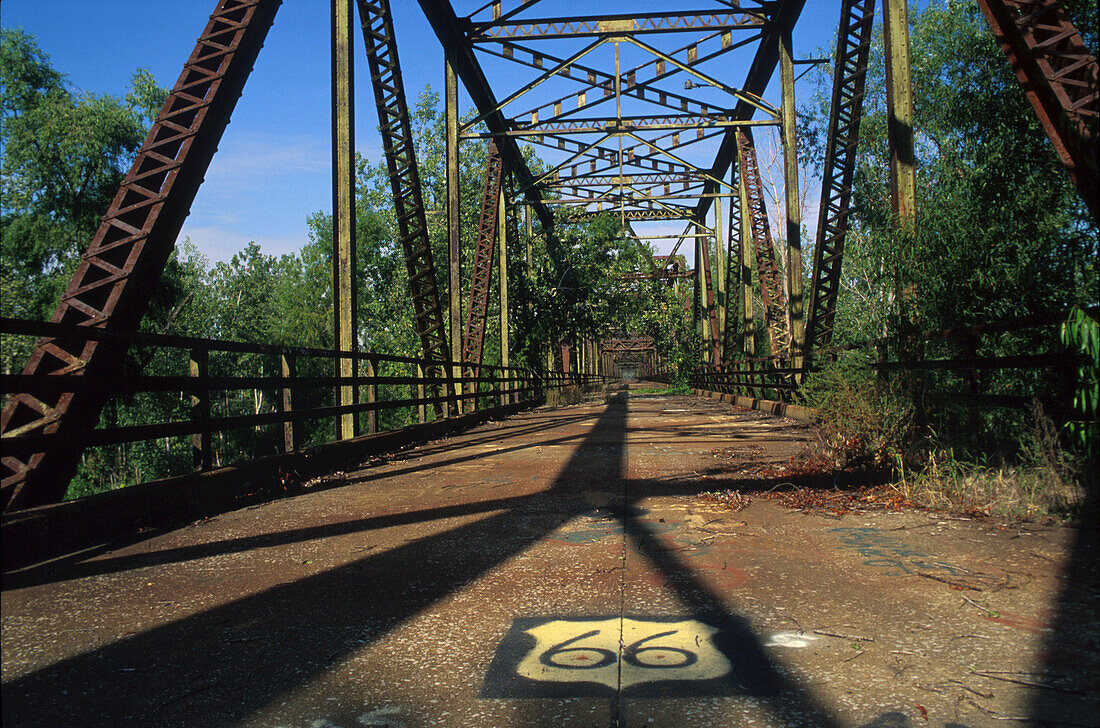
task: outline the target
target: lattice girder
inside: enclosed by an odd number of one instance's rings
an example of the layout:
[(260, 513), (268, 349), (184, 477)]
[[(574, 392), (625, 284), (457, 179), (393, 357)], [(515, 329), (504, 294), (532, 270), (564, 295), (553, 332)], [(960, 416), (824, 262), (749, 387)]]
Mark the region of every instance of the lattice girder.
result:
[(846, 234), (852, 185), (856, 163), (856, 155), (874, 12), (874, 0), (844, 0), (838, 32), (833, 85), (822, 186), (822, 193), (809, 301), (809, 312), (806, 335), (807, 366), (815, 353), (831, 344)]
[(764, 316), (773, 355), (782, 356), (789, 354), (791, 347), (791, 338), (787, 300), (783, 286), (783, 274), (776, 255), (771, 235), (763, 188), (759, 172), (757, 157), (751, 134), (747, 129), (738, 129), (737, 135), (738, 157), (747, 197), (749, 217), (748, 222), (753, 242), (758, 277), (764, 304)]
[(477, 234), (465, 331), (463, 339), (463, 362), (474, 364), (481, 364), (495, 250), (497, 243), (498, 212), (503, 172), (502, 159), (496, 143), (491, 143), (488, 150)]
[[(53, 314), (52, 322), (103, 328), (121, 332), (136, 331), (206, 171), (279, 6), (281, 0), (220, 0), (129, 170)], [(22, 393), (11, 398), (0, 417), (0, 432), (7, 436), (17, 432), (74, 433), (64, 446), (33, 455), (25, 461), (5, 456), (1, 489), (4, 508), (60, 501), (84, 448), (80, 434), (94, 427), (107, 395), (91, 387), (43, 400)], [(43, 339), (36, 344), (23, 373), (29, 375), (83, 374), (94, 377), (116, 366), (126, 347), (113, 342)]]

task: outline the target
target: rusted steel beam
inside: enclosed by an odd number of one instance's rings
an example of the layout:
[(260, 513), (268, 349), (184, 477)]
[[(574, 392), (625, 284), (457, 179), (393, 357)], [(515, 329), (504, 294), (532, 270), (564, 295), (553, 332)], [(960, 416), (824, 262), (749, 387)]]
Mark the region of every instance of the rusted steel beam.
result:
[[(498, 102), (468, 41), (458, 29), (460, 23), (449, 0), (419, 0), (421, 8), (446, 52), (450, 54), (454, 67), (476, 107), (482, 114), (497, 108)], [(540, 195), (533, 185), (534, 178), (514, 139), (505, 137), (499, 142), (503, 159), (517, 183), (538, 215), (544, 231), (549, 231), (553, 226), (553, 215), (547, 206), (538, 201)], [(491, 132), (500, 133), (507, 129), (508, 122), (499, 111), (489, 115), (485, 123)]]
[[(698, 195), (688, 192), (680, 194), (650, 194), (644, 190), (629, 190), (622, 194), (614, 194), (610, 191), (617, 188), (611, 188), (607, 192), (587, 196), (548, 198), (544, 201), (565, 207), (574, 206), (587, 206), (598, 202), (615, 207), (621, 203), (632, 206), (644, 206), (653, 207), (652, 203), (669, 200), (693, 201), (698, 199)], [(712, 197), (722, 197), (726, 196), (717, 194)]]
[(489, 146), (483, 183), (483, 190), (471, 277), (471, 283), (463, 344), (462, 361), (479, 366), (482, 360), (484, 339), (498, 224), (498, 201), (500, 197), (502, 177), (502, 160), (497, 146), (494, 142)]
[(606, 339), (599, 344), (603, 352), (615, 354), (627, 352), (641, 352), (655, 350), (655, 341), (650, 337), (631, 337), (627, 338)]
[(570, 38), (630, 34), (666, 33), (705, 29), (733, 30), (738, 29), (759, 29), (765, 22), (764, 12), (757, 10), (739, 12), (689, 11), (633, 14), (629, 15), (609, 15), (594, 17), (562, 17), (533, 19), (510, 23), (495, 21), (480, 23), (466, 23), (466, 31), (471, 41), (477, 43), (516, 38)]
[(737, 176), (740, 216), (739, 223), (740, 235), (738, 243), (739, 251), (739, 278), (741, 307), (739, 307), (741, 318), (739, 329), (741, 333), (741, 349), (744, 356), (750, 357), (755, 355), (755, 321), (752, 274), (751, 214), (744, 176), (738, 172)]
[(756, 153), (750, 133), (745, 130), (738, 130), (738, 146), (741, 177), (745, 186), (749, 215), (748, 222), (751, 233), (762, 297), (764, 302), (764, 314), (773, 356), (786, 356), (792, 348), (786, 297), (783, 286), (783, 274), (779, 267), (772, 240), (762, 184), (760, 178)]
[[(766, 26), (742, 88), (745, 93), (757, 96), (763, 94), (774, 72), (779, 60), (779, 43), (781, 34), (785, 28), (793, 27), (802, 12), (806, 0), (779, 0), (772, 9), (772, 21)], [(704, 187), (704, 192), (716, 192), (720, 186), (715, 180), (722, 180), (735, 157), (737, 149), (737, 129), (728, 129), (717, 152)], [(735, 117), (742, 119), (751, 119), (756, 108), (742, 99), (735, 108)], [(695, 211), (697, 219), (704, 219), (712, 203), (712, 198), (704, 197), (699, 200)]]
[(738, 192), (730, 197), (727, 233), (727, 241), (726, 268), (718, 273), (726, 278), (727, 311), (725, 321), (720, 333), (722, 341), (722, 364), (733, 358), (740, 349), (736, 337), (742, 326), (742, 291), (740, 271), (741, 264), (742, 222), (742, 209), (739, 177), (737, 173), (738, 165), (733, 163), (730, 172), (731, 187)]
[(717, 316), (717, 325), (715, 339), (716, 356), (712, 362), (717, 365), (722, 363), (725, 353), (725, 330), (727, 325), (728, 303), (728, 268), (727, 247), (723, 244), (722, 213), (722, 201), (720, 196), (715, 202), (714, 223), (716, 263), (714, 270), (714, 276), (716, 288)]
[(702, 180), (696, 178), (686, 173), (666, 174), (646, 174), (642, 173), (625, 175), (611, 174), (579, 174), (573, 177), (569, 183), (565, 182), (559, 183), (563, 186), (578, 186), (583, 182), (595, 185), (618, 185), (622, 184), (639, 185), (680, 184), (687, 182), (693, 185), (701, 184)]
[[(676, 220), (687, 219), (692, 212), (691, 208), (685, 207), (681, 209), (650, 209), (626, 210), (624, 214), (627, 221)], [(594, 218), (602, 214), (617, 213), (614, 209), (605, 210), (586, 210), (578, 212), (565, 214), (560, 218), (565, 222), (577, 222)]]
[[(220, 0), (75, 272), (50, 321), (127, 332), (136, 331), (226, 125), (276, 13), (281, 0)], [(25, 457), (4, 456), (0, 498), (4, 509), (40, 505), (62, 499), (85, 443), (71, 441)], [(0, 417), (0, 432), (7, 435), (18, 432), (66, 433), (90, 430), (97, 420), (107, 395), (88, 387), (44, 400), (18, 393), (9, 400)], [(72, 373), (97, 375), (115, 366), (126, 349), (125, 343), (77, 339), (43, 339), (37, 343), (23, 373), (43, 376)]]
[(1098, 63), (1096, 57), (1090, 54), (1081, 37), (1057, 0), (978, 0), (979, 5), (1055, 149), (1095, 219), (1100, 220), (1100, 172), (1098, 168), (1097, 138), (1100, 131), (1100, 94), (1098, 90)]
[(617, 277), (620, 281), (661, 280), (670, 280), (691, 277), (694, 273), (672, 273), (665, 271), (655, 271), (651, 273), (630, 274)]
[(499, 134), (489, 133), (475, 136), (517, 136), (524, 137), (544, 135), (608, 133), (620, 133), (628, 131), (652, 131), (710, 129), (746, 126), (777, 126), (780, 122), (774, 119), (752, 120), (735, 119), (730, 114), (700, 115), (654, 115), (616, 118), (608, 117), (540, 121), (527, 124), (515, 124), (509, 129)]
[[(426, 374), (440, 380), (447, 377), (446, 366), (450, 358), (431, 245), (429, 238), (412, 133), (401, 72), (396, 39), (388, 0), (357, 0), (379, 119), (379, 127), (386, 158), (401, 242), (403, 246), (417, 327), (424, 357), (428, 362)], [(438, 390), (442, 385), (437, 382), (434, 386)]]
[(857, 147), (874, 13), (874, 0), (844, 0), (838, 32), (833, 84), (819, 213), (804, 351), (810, 357), (831, 344), (847, 227), (852, 184), (855, 171)]
[[(509, 307), (508, 274), (507, 270), (509, 241), (515, 237), (509, 225), (509, 219), (507, 197), (502, 190), (498, 197), (497, 221), (498, 265), (499, 351), (500, 367), (509, 367), (510, 361), (510, 330)], [(503, 400), (501, 404), (507, 403)]]

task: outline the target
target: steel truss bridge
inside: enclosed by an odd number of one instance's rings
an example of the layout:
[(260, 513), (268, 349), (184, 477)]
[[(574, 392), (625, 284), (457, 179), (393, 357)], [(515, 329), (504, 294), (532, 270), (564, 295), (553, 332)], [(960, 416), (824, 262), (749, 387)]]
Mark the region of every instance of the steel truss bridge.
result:
[[(817, 61), (798, 56), (791, 37), (806, 0), (705, 0), (632, 15), (577, 16), (575, 4), (546, 0), (467, 2), (420, 0), (420, 6), (445, 52), (448, 259), (433, 260), (390, 0), (332, 0), (334, 350), (318, 350), (140, 334), (137, 328), (278, 9), (280, 0), (218, 0), (212, 14), (49, 322), (3, 321), (5, 333), (39, 337), (24, 371), (3, 377), (3, 505), (10, 512), (60, 501), (85, 448), (156, 438), (190, 437), (196, 470), (216, 470), (210, 442), (218, 432), (241, 427), (279, 427), (287, 456), (305, 449), (299, 426), (308, 419), (335, 419), (337, 443), (378, 434), (377, 412), (394, 407), (417, 407), (419, 421), (435, 432), (490, 411), (523, 406), (556, 387), (604, 380), (620, 364), (661, 369), (652, 343), (628, 335), (545, 343), (546, 370), (510, 367), (507, 275), (520, 224), (531, 234), (554, 236), (558, 226), (613, 214), (638, 241), (667, 237), (667, 224), (682, 226), (670, 255), (653, 258), (638, 279), (693, 279), (692, 315), (704, 365), (693, 380), (699, 388), (784, 399), (814, 363), (830, 355), (875, 6), (870, 0), (837, 2), (838, 33), (813, 270), (803, 271), (794, 85), (797, 67)], [(977, 0), (1048, 135), (1093, 215), (1100, 215), (1097, 163), (1097, 64), (1055, 0)], [(422, 351), (398, 358), (359, 351), (356, 344), (352, 70), (358, 42), (365, 50)], [(915, 180), (906, 1), (883, 0), (892, 200), (898, 226), (915, 220)], [(488, 139), (468, 300), (461, 306), (458, 148), (462, 139)], [(187, 416), (177, 421), (97, 428), (110, 397), (170, 390), (190, 397)], [(785, 230), (771, 230), (757, 150), (760, 126), (776, 128), (781, 142)], [(115, 367), (128, 349), (139, 346), (178, 353), (186, 366), (179, 376), (118, 378)], [(1004, 366), (1049, 367), (1057, 354), (994, 361), (973, 354), (946, 363), (879, 360), (881, 368), (942, 366), (971, 371)], [(278, 393), (272, 411), (233, 415), (217, 409), (221, 393), (262, 387)], [(484, 343), (495, 268), (501, 315), (499, 366), (484, 363)], [(969, 342), (1014, 327), (1049, 325), (1049, 321), (1023, 321), (926, 335)], [(755, 351), (753, 280), (761, 290), (768, 354)], [(223, 362), (228, 354), (247, 354), (266, 363), (257, 374), (226, 373)], [(388, 385), (416, 386), (417, 396), (396, 400), (378, 394)], [(459, 122), (459, 85), (477, 108), (473, 118)], [(304, 392), (333, 391), (328, 404), (304, 407)], [(536, 148), (548, 167), (531, 169), (519, 144)], [(681, 248), (694, 247), (695, 270), (684, 271)], [(777, 102), (763, 96), (776, 73), (781, 91)]]

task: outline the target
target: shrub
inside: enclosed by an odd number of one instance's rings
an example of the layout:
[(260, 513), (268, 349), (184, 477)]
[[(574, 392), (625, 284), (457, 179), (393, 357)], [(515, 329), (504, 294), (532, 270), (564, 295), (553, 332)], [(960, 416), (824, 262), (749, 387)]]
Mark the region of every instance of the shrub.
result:
[(875, 466), (880, 467), (895, 463), (911, 445), (914, 438), (913, 407), (908, 395), (878, 378), (856, 354), (826, 365), (809, 376), (798, 393), (803, 403), (817, 411), (821, 445), (824, 454), (841, 467)]

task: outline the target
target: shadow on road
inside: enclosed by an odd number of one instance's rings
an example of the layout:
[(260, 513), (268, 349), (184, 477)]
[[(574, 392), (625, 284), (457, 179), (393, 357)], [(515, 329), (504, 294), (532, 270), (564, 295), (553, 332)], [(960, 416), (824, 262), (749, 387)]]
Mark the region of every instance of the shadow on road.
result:
[[(583, 497), (597, 480), (601, 490), (622, 493), (617, 512), (627, 539), (663, 575), (689, 617), (721, 627), (732, 639), (741, 669), (738, 673), (741, 692), (760, 700), (778, 725), (811, 725), (833, 728), (839, 725), (807, 687), (794, 681), (771, 660), (745, 618), (727, 608), (680, 556), (667, 548), (634, 509), (633, 502), (647, 495), (646, 483), (629, 484), (624, 477), (628, 404), (625, 394), (617, 394), (610, 401), (548, 490), (533, 494), (359, 520), (76, 565), (63, 578), (113, 573), (148, 566), (448, 517), (487, 514), (476, 520), (128, 637), (8, 682), (3, 686), (3, 724), (27, 726), (84, 725), (232, 726), (250, 718), (418, 614), (542, 539), (591, 507)], [(1095, 587), (1095, 543), (1078, 546), (1067, 589)], [(540, 701), (520, 701), (517, 710), (523, 726), (546, 725)], [(1052, 642), (1052, 655), (1071, 643), (1076, 614), (1061, 619)], [(901, 714), (885, 714), (863, 728), (901, 728), (910, 725)], [(1066, 706), (1044, 690), (1033, 705), (1036, 716)], [(608, 725), (619, 726), (621, 705), (617, 698), (609, 706)], [(1068, 592), (1062, 603), (1065, 614), (1076, 597)], [(689, 483), (677, 483), (676, 491), (689, 492)]]

